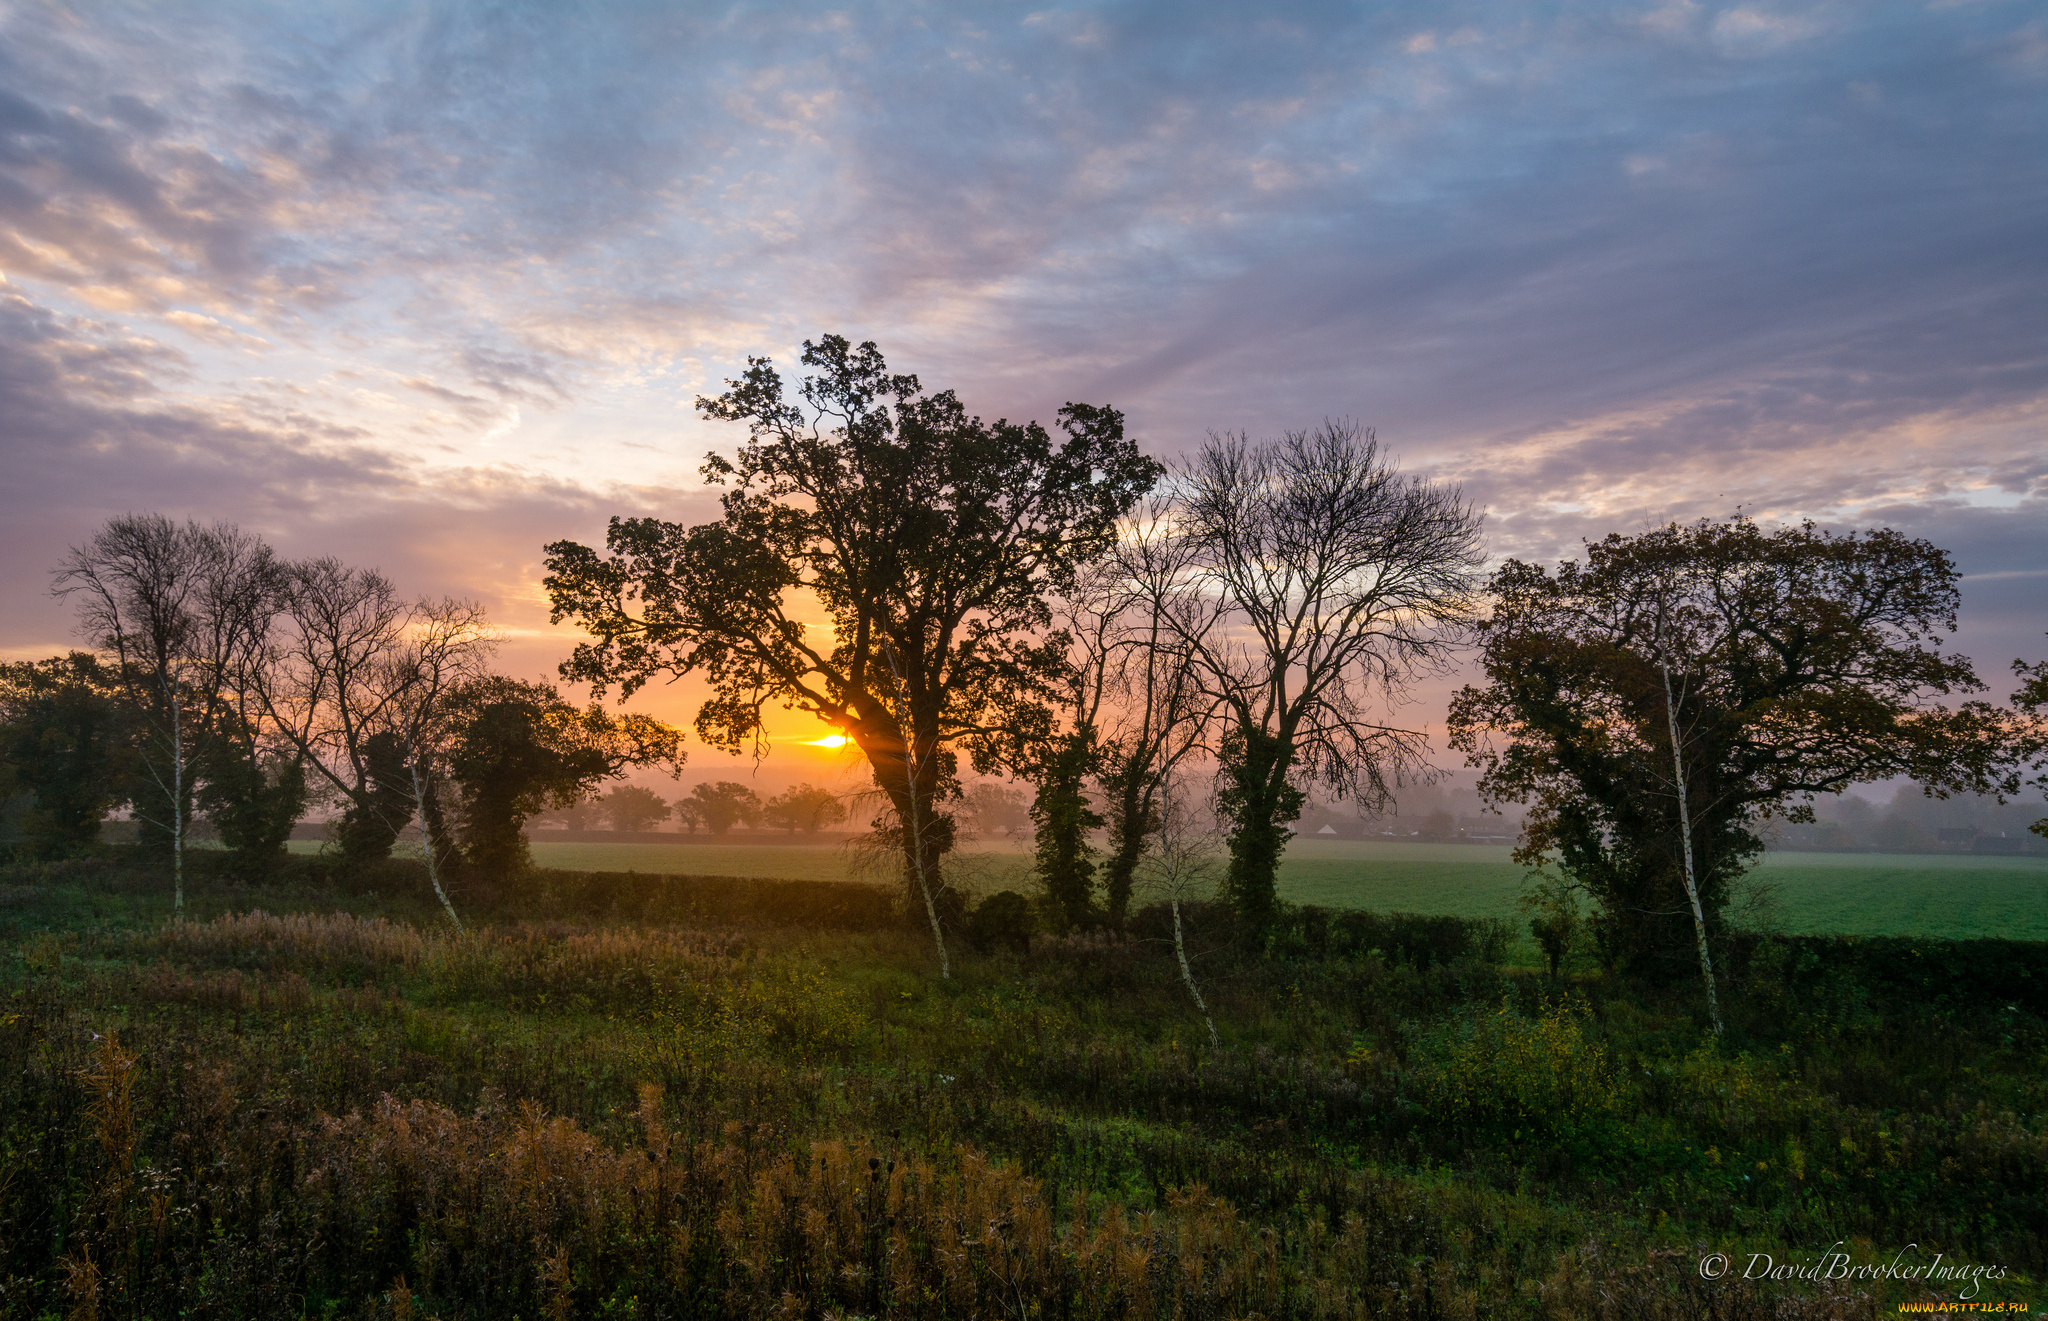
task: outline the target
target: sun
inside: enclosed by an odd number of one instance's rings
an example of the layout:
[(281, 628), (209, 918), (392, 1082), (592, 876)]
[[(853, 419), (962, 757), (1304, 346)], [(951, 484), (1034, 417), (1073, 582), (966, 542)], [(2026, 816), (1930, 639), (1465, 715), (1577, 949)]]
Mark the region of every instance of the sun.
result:
[(831, 749), (836, 749), (847, 745), (850, 741), (846, 736), (836, 733), (816, 739), (807, 741), (805, 745)]

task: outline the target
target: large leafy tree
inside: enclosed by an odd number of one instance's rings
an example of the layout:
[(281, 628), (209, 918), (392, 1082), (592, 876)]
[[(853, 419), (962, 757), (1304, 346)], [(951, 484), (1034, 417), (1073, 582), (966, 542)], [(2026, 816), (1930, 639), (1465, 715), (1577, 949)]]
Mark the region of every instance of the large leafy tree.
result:
[(748, 786), (732, 781), (698, 783), (684, 801), (694, 820), (702, 824), (715, 836), (725, 836), (737, 823), (751, 825), (760, 820), (764, 809), (759, 796)]
[(463, 683), (451, 691), (443, 707), (444, 740), (438, 754), (457, 790), (464, 859), (476, 880), (489, 885), (529, 866), (529, 854), (522, 828), (527, 819), (547, 808), (567, 808), (589, 795), (592, 790), (636, 767), (656, 766), (672, 772), (681, 765), (680, 732), (643, 715), (608, 713), (595, 704), (582, 709), (565, 700), (552, 684), (489, 676)]
[(806, 782), (797, 785), (769, 799), (763, 806), (762, 815), (768, 825), (780, 827), (791, 833), (801, 830), (807, 833), (815, 833), (827, 826), (840, 823), (848, 817), (848, 810), (840, 796)]
[(1687, 849), (1703, 926), (1717, 928), (1732, 883), (1763, 847), (1756, 827), (1770, 815), (1810, 822), (1809, 798), (1859, 783), (1908, 774), (1936, 793), (2010, 788), (2010, 726), (1981, 700), (1943, 706), (1941, 699), (1982, 689), (1968, 659), (1941, 651), (1940, 635), (1955, 628), (1958, 575), (1945, 551), (1888, 529), (1835, 535), (1807, 525), (1768, 532), (1741, 518), (1610, 537), (1554, 570), (1509, 559), (1491, 579), (1496, 609), (1479, 627), (1486, 683), (1461, 689), (1450, 711), (1451, 740), (1481, 769), (1485, 797), (1529, 804), (1518, 860), (1553, 864), (1597, 902), (1596, 934), (1609, 959), (1643, 968), (1677, 968), (1694, 953), (1694, 904), (1687, 894)]
[(202, 779), (195, 802), (215, 827), (230, 853), (230, 867), (244, 880), (259, 881), (275, 877), (286, 856), (286, 843), (308, 800), (308, 784), (303, 757), (262, 746), (260, 733), (239, 712), (225, 715), (220, 732), (198, 764)]
[[(719, 520), (691, 528), (657, 519), (613, 519), (606, 554), (570, 541), (549, 545), (547, 586), (556, 620), (572, 619), (592, 636), (563, 667), (565, 677), (632, 690), (658, 674), (700, 673), (714, 688), (696, 720), (703, 738), (734, 750), (760, 737), (762, 709), (774, 703), (807, 711), (843, 732), (863, 753), (899, 824), (907, 887), (935, 923), (940, 861), (954, 838), (943, 804), (955, 791), (956, 748), (1010, 727), (1015, 711), (1053, 692), (1065, 669), (1063, 640), (1051, 637), (1047, 599), (1113, 543), (1117, 521), (1162, 472), (1125, 437), (1117, 410), (1070, 402), (1057, 413), (1058, 438), (1037, 422), (981, 421), (949, 391), (926, 394), (916, 376), (890, 373), (878, 348), (832, 335), (804, 346), (802, 364), (815, 370), (791, 400), (773, 363), (759, 358), (722, 395), (697, 401), (706, 417), (745, 423), (750, 435), (734, 460), (711, 455), (703, 473), (728, 488)], [(824, 616), (824, 637), (807, 621)]]
[(119, 788), (131, 753), (132, 718), (121, 702), (118, 678), (91, 653), (73, 652), (62, 658), (0, 664), (0, 802), (6, 809), (5, 829), (11, 851), (32, 859), (62, 858), (82, 852), (96, 842), (102, 821), (121, 796)]
[(654, 792), (638, 785), (619, 785), (596, 802), (613, 830), (625, 832), (652, 831), (660, 821), (668, 819), (674, 813), (671, 804)]

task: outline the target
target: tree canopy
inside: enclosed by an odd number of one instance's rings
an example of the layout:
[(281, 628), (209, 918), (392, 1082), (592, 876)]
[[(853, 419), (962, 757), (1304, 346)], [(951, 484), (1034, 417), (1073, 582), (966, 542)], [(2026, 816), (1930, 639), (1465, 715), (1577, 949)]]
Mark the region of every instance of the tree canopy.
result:
[(763, 805), (758, 795), (749, 787), (732, 780), (699, 783), (679, 805), (687, 808), (690, 820), (702, 825), (714, 835), (727, 835), (735, 824), (751, 825), (762, 818)]
[(119, 681), (92, 653), (74, 651), (64, 657), (0, 664), (0, 815), (0, 845), (29, 860), (73, 856), (92, 846), (109, 811), (122, 800), (132, 741), (131, 714), (121, 707)]
[[(569, 540), (547, 546), (547, 587), (556, 621), (573, 620), (592, 636), (563, 666), (564, 677), (631, 692), (658, 674), (701, 674), (713, 687), (695, 722), (705, 740), (736, 750), (761, 736), (763, 710), (772, 703), (804, 710), (843, 732), (862, 752), (903, 827), (906, 882), (936, 884), (938, 861), (953, 839), (942, 801), (954, 791), (955, 747), (1004, 728), (1019, 707), (1040, 700), (1063, 673), (1064, 641), (1044, 635), (1051, 621), (1047, 599), (1113, 542), (1117, 520), (1162, 473), (1123, 433), (1123, 416), (1114, 409), (1070, 402), (1057, 413), (1058, 439), (1038, 422), (982, 421), (950, 391), (926, 393), (915, 375), (891, 374), (876, 345), (830, 336), (803, 345), (802, 364), (815, 370), (789, 399), (775, 365), (760, 357), (723, 394), (697, 401), (705, 417), (745, 423), (750, 434), (735, 458), (708, 457), (705, 478), (728, 487), (718, 521), (691, 527), (652, 518), (611, 520), (605, 554)], [(822, 611), (829, 625), (823, 639), (804, 621)]]
[[(1449, 717), (1453, 741), (1482, 772), (1481, 793), (1493, 801), (1529, 803), (1518, 859), (1531, 865), (1552, 861), (1600, 904), (1595, 930), (1609, 958), (1636, 963), (1688, 952), (1692, 919), (1682, 889), (1683, 830), (1689, 825), (1702, 905), (1712, 923), (1728, 900), (1730, 885), (1763, 847), (1756, 828), (1765, 817), (1811, 820), (1810, 796), (1904, 774), (1938, 792), (2010, 788), (2008, 724), (1981, 700), (1942, 706), (1939, 699), (1982, 689), (1968, 658), (1943, 653), (1940, 635), (1955, 629), (1959, 577), (1945, 551), (1888, 529), (1833, 535), (1809, 524), (1768, 532), (1741, 518), (1608, 537), (1554, 570), (1509, 559), (1491, 578), (1496, 608), (1479, 629), (1486, 683), (1459, 691)], [(1670, 727), (1675, 718), (1690, 820), (1681, 822)]]
[(608, 713), (595, 704), (581, 709), (563, 699), (553, 684), (490, 676), (466, 682), (452, 691), (447, 702), (445, 765), (459, 792), (459, 813), (466, 864), (487, 882), (528, 866), (528, 849), (521, 829), (528, 818), (547, 807), (566, 808), (632, 767), (659, 766), (673, 770), (681, 766), (680, 732), (642, 715)]
[(848, 809), (838, 794), (805, 782), (798, 784), (768, 800), (763, 808), (763, 819), (767, 824), (780, 827), (791, 833), (801, 830), (807, 833), (815, 833), (826, 826), (841, 823), (848, 817)]

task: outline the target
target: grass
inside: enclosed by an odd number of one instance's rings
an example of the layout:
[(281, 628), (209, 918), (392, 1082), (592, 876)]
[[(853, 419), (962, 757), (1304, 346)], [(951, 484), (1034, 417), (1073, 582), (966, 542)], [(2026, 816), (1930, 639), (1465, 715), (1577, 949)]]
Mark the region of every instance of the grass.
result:
[[(195, 858), (186, 925), (166, 925), (163, 877), (112, 854), (76, 863), (0, 869), (0, 1315), (444, 1318), (594, 1316), (1501, 1317), (1572, 1321), (1866, 1317), (1914, 1290), (1708, 1288), (1694, 1268), (1703, 1249), (1799, 1256), (1841, 1239), (1864, 1257), (1914, 1244), (2010, 1272), (1987, 1299), (2031, 1301), (2048, 1253), (2048, 960), (2040, 946), (1739, 940), (1723, 951), (1729, 1036), (1708, 1038), (1695, 991), (1582, 971), (1562, 982), (1418, 943), (1427, 924), (1357, 919), (1291, 926), (1260, 956), (1235, 951), (1218, 909), (1189, 912), (1196, 965), (1222, 1041), (1211, 1049), (1153, 912), (1131, 934), (1038, 940), (1026, 955), (954, 948), (955, 976), (938, 980), (925, 937), (883, 918), (848, 927), (855, 887), (549, 872), (465, 891), (473, 934), (457, 937), (435, 915), (416, 865), (347, 876), (307, 859), (266, 887), (230, 886)], [(1492, 861), (1477, 849), (1378, 844), (1363, 860), (1309, 840), (1293, 863), (1413, 901)], [(770, 846), (700, 846), (687, 856), (730, 868)]]

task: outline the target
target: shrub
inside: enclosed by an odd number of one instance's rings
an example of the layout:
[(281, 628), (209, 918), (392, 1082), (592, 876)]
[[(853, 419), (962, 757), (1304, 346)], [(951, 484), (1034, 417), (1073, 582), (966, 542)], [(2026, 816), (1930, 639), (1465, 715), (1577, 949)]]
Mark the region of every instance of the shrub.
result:
[(1006, 890), (990, 895), (975, 906), (967, 924), (967, 936), (974, 948), (984, 953), (1006, 948), (1019, 954), (1028, 952), (1033, 929), (1030, 899), (1016, 891)]
[(1544, 1000), (1534, 1015), (1525, 1015), (1509, 997), (1495, 1011), (1462, 1011), (1430, 1034), (1423, 1054), (1422, 1079), (1454, 1124), (1511, 1130), (1517, 1136), (1579, 1137), (1605, 1127), (1618, 1117), (1628, 1093), (1603, 1046), (1594, 1038), (1587, 1010)]

